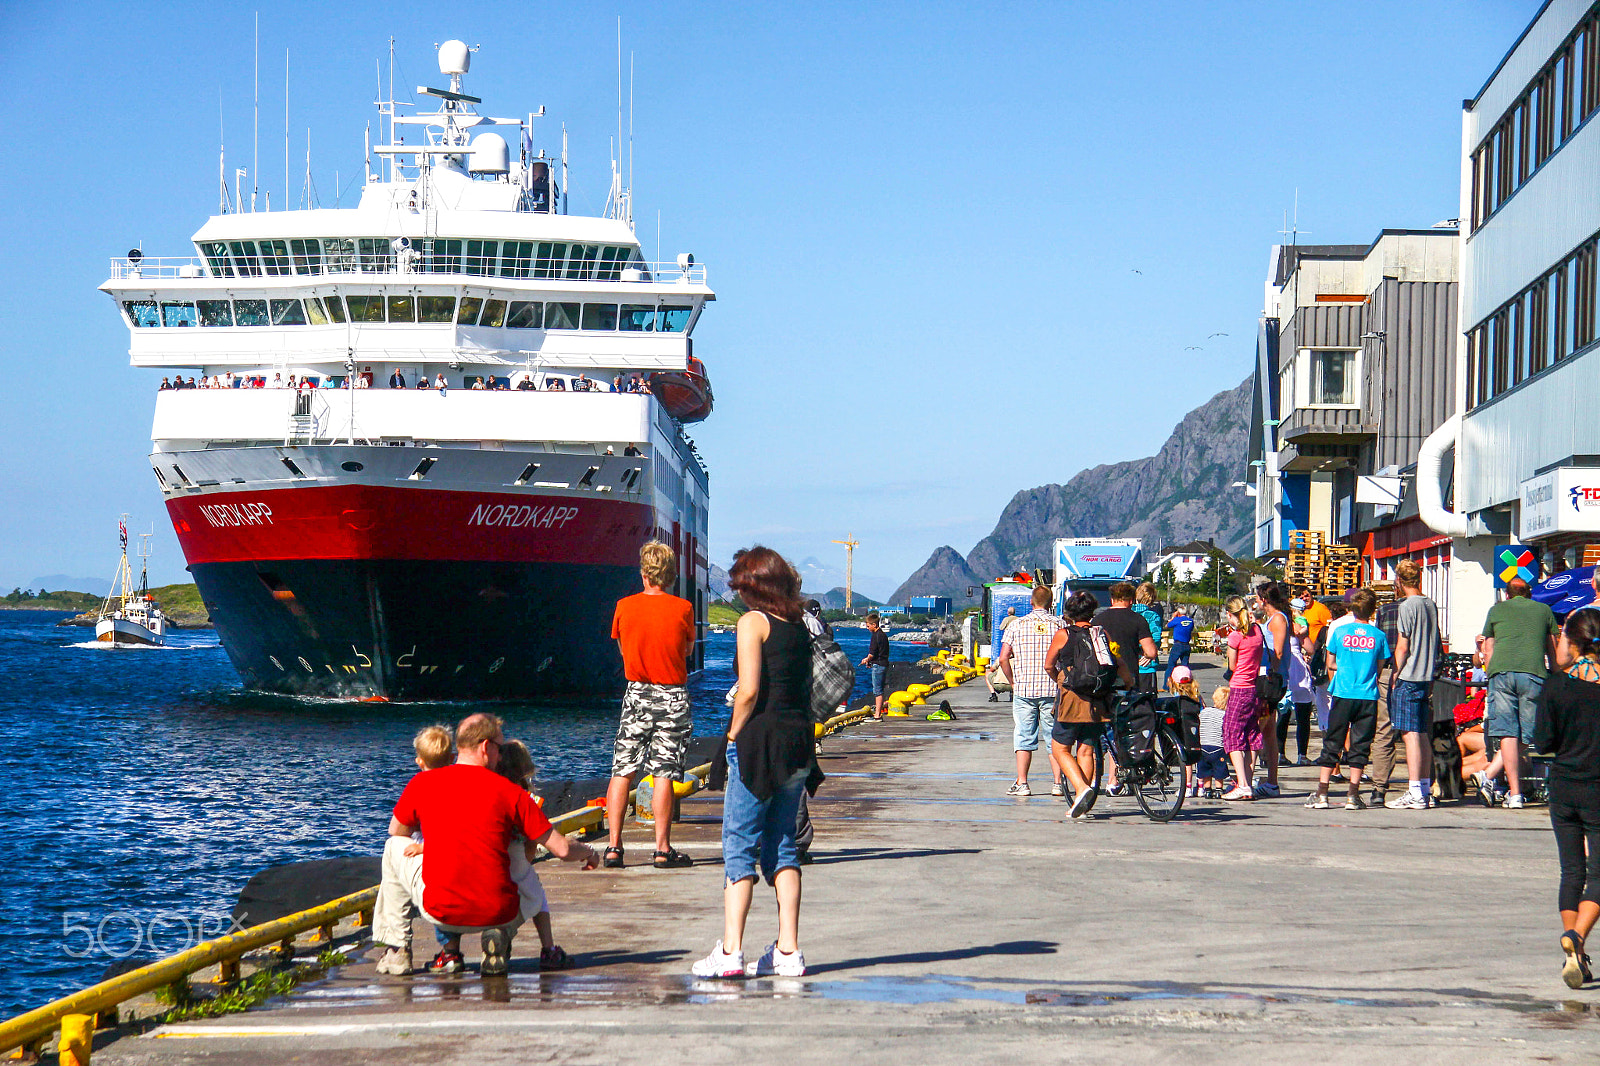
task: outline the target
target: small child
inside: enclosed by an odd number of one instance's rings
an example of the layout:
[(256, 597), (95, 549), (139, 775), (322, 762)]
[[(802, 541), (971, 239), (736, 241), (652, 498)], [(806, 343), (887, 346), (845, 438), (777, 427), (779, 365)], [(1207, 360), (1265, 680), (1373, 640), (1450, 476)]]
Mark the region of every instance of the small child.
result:
[(414, 738), (415, 761), (419, 771), (437, 769), (449, 764), (452, 760), (453, 737), (448, 727), (441, 725), (432, 725), (420, 730)]
[[(550, 912), (547, 899), (533, 862), (537, 855), (537, 844), (520, 839), (513, 840), (509, 854), (509, 873), (519, 892), (522, 916), (533, 923), (541, 944), (541, 971), (564, 970), (575, 966), (575, 959), (554, 942)], [(530, 791), (536, 767), (526, 746), (519, 740), (509, 740), (501, 747), (497, 772), (524, 790)]]
[(1224, 685), (1214, 690), (1210, 706), (1203, 706), (1200, 716), (1200, 730), (1201, 756), (1194, 767), (1204, 796), (1210, 799), (1220, 798), (1229, 773), (1223, 748), (1223, 720), (1230, 692), (1229, 686)]
[[(1191, 669), (1183, 664), (1172, 668), (1168, 680), (1168, 691), (1182, 699), (1192, 701), (1195, 706), (1203, 709), (1203, 702), (1200, 695), (1197, 682), (1194, 681)], [(1185, 765), (1185, 780), (1188, 796), (1195, 797), (1199, 795), (1201, 787), (1198, 781), (1195, 765)]]

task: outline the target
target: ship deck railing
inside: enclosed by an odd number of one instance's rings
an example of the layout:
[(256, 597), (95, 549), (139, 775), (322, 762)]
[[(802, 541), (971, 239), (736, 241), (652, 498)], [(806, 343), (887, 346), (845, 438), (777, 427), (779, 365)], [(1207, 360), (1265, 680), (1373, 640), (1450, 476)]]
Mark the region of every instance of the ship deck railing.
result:
[(492, 280), (600, 283), (707, 285), (706, 265), (697, 263), (685, 268), (674, 262), (634, 262), (621, 267), (615, 264), (592, 264), (580, 269), (518, 264), (506, 269), (502, 261), (483, 260), (476, 270), (470, 264), (452, 260), (437, 262), (424, 258), (402, 265), (395, 256), (381, 256), (365, 262), (331, 263), (322, 257), (292, 257), (288, 263), (269, 264), (254, 270), (214, 271), (206, 259), (199, 257), (114, 257), (110, 259), (110, 280), (227, 280), (237, 283), (259, 280), (272, 283), (306, 277), (323, 277), (377, 279), (426, 277), (461, 279), (461, 283), (482, 284)]

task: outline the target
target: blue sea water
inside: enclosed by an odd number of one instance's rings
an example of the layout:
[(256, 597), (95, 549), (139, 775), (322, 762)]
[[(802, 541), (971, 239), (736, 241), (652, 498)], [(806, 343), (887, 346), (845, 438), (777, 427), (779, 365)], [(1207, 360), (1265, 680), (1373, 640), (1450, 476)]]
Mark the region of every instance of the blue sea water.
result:
[[(464, 705), (356, 704), (305, 701), (245, 692), (212, 631), (177, 631), (162, 649), (110, 649), (94, 644), (91, 629), (56, 626), (60, 612), (5, 611), (0, 614), (0, 906), (0, 1019), (99, 980), (108, 965), (123, 957), (158, 957), (225, 930), (238, 891), (253, 873), (267, 866), (327, 856), (375, 853), (382, 845), (392, 804), (413, 771), (410, 737), (423, 725), (460, 719)], [(509, 735), (527, 742), (544, 779), (608, 774), (617, 707), (610, 702), (586, 706), (495, 705)], [(709, 637), (706, 669), (692, 686), (696, 734), (715, 735), (727, 724), (723, 695), (733, 682), (733, 634)], [(858, 659), (865, 654), (865, 630), (840, 629), (839, 642)], [(856, 696), (865, 690), (867, 671), (859, 670)]]

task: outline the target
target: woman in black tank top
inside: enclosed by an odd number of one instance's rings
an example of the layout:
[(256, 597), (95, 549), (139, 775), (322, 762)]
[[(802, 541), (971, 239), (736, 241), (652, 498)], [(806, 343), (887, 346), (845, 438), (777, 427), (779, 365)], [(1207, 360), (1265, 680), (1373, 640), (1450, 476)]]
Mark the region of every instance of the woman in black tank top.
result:
[(745, 976), (743, 934), (759, 867), (776, 891), (780, 934), (753, 967), (757, 975), (802, 976), (806, 970), (798, 939), (801, 876), (795, 837), (797, 812), (813, 756), (813, 727), (810, 719), (811, 637), (801, 621), (799, 575), (778, 553), (759, 546), (737, 554), (728, 583), (751, 609), (736, 626), (738, 686), (728, 732), (722, 842), (726, 877), (724, 934), (710, 955), (694, 964), (693, 973), (705, 977)]

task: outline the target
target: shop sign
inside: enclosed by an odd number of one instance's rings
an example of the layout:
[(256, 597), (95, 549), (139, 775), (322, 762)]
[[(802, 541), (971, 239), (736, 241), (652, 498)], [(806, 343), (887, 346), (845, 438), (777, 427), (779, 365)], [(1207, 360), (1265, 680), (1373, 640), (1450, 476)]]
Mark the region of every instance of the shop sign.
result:
[(1566, 532), (1600, 532), (1600, 468), (1561, 467), (1525, 481), (1521, 484), (1519, 538), (1526, 541)]

